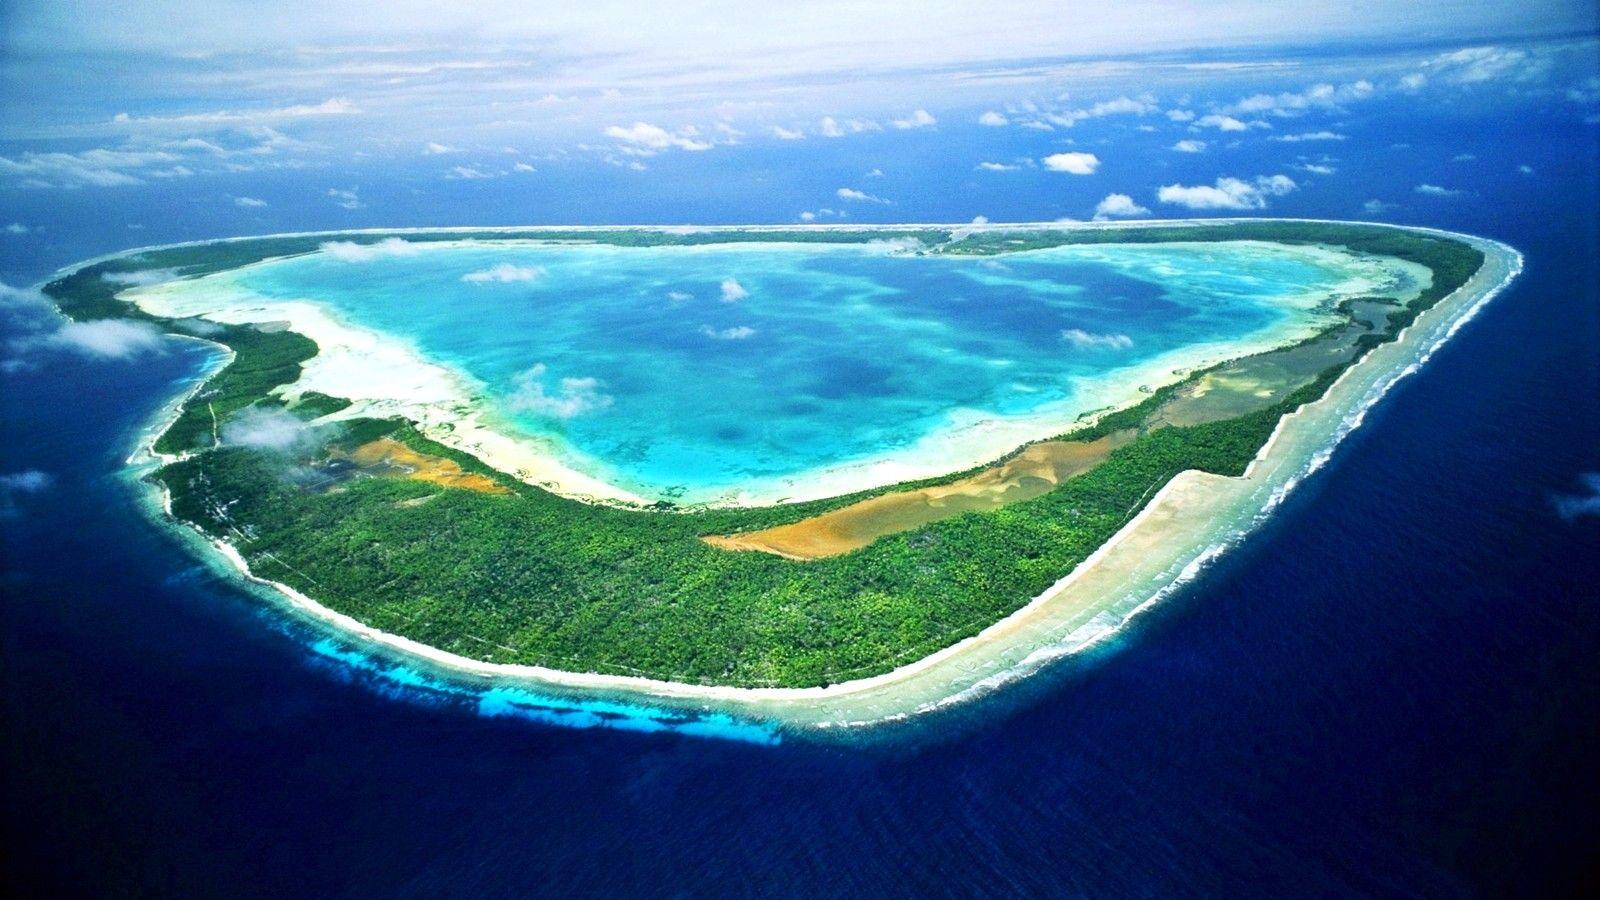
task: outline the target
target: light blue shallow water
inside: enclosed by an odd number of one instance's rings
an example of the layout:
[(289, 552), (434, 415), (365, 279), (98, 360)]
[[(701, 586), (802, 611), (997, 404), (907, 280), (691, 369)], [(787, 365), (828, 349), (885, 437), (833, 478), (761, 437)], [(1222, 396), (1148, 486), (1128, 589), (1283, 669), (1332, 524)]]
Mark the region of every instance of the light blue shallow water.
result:
[(575, 467), (645, 495), (701, 500), (728, 490), (892, 455), (974, 419), (1019, 419), (1090, 407), (1112, 377), (1141, 378), (1138, 368), (1196, 343), (1229, 342), (1270, 331), (1307, 312), (1301, 299), (1348, 277), (1349, 271), (1331, 260), (1246, 245), (1114, 246), (1051, 249), (995, 257), (919, 256), (864, 245), (731, 245), (649, 248), (504, 243), (418, 248), (352, 259), (322, 252), (241, 270), (238, 282), (264, 297), (318, 299), (351, 324), (393, 335), (476, 379), (514, 429), (555, 440)]

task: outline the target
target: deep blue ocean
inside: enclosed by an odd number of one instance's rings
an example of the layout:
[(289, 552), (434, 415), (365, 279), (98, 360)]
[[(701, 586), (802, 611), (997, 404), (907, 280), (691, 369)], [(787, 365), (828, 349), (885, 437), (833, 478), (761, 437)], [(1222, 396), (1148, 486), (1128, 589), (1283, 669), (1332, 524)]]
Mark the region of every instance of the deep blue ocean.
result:
[[(10, 495), (0, 523), (0, 711), (8, 878), (41, 894), (520, 896), (1426, 895), (1543, 894), (1600, 876), (1600, 516), (1562, 517), (1557, 504), (1600, 468), (1600, 237), (1596, 234), (1595, 127), (1547, 117), (1464, 120), (1446, 112), (1403, 135), (1405, 151), (1375, 143), (1339, 147), (1363, 197), (1407, 194), (1465, 145), (1479, 156), (1457, 179), (1472, 190), (1448, 203), (1415, 199), (1393, 218), (1501, 238), (1526, 253), (1525, 274), (1384, 403), (1254, 536), (1114, 640), (999, 695), (878, 740), (826, 745), (791, 738), (774, 747), (678, 735), (551, 727), (383, 689), (308, 650), (309, 636), (214, 574), (138, 510), (120, 468), (136, 432), (205, 362), (204, 351), (179, 345), (127, 364), (88, 363), (63, 353), (7, 373), (0, 394), (0, 472), (47, 471), (50, 489)], [(231, 234), (239, 225), (152, 195), (146, 218), (167, 223), (133, 237), (83, 193), (50, 213), (39, 198), (24, 213), (60, 223), (48, 247), (6, 252), (12, 282), (124, 244)], [(485, 202), (480, 222), (645, 220), (625, 207), (518, 209)], [(1350, 217), (1361, 198), (1308, 190), (1272, 208), (1274, 214)], [(929, 179), (926, 204), (894, 213), (924, 221), (970, 218), (966, 200)], [(736, 201), (700, 212), (705, 221), (761, 221), (763, 209)], [(1051, 215), (1021, 196), (986, 208), (996, 221)], [(470, 222), (464, 206), (440, 221), (419, 205), (384, 225)], [(277, 226), (334, 225), (312, 213)]]

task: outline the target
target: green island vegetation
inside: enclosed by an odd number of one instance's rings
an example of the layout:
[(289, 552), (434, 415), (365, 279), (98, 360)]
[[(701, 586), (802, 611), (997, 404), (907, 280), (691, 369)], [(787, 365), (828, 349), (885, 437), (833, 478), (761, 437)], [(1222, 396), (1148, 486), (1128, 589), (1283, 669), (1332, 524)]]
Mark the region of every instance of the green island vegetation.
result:
[[(674, 232), (649, 230), (407, 233), (269, 238), (159, 249), (90, 264), (45, 286), (65, 314), (78, 319), (133, 317), (225, 346), (233, 357), (187, 400), (155, 448), (177, 458), (152, 473), (171, 493), (174, 517), (235, 546), (256, 574), (284, 583), (363, 623), (471, 659), (717, 685), (805, 687), (884, 673), (968, 637), (1016, 610), (1064, 576), (1129, 521), (1170, 478), (1184, 470), (1240, 475), (1285, 413), (1321, 396), (1341, 371), (1462, 285), (1483, 265), (1483, 253), (1458, 240), (1391, 227), (1335, 223), (1265, 222), (1081, 229), (985, 230)], [(273, 391), (294, 381), (317, 348), (303, 335), (261, 328), (152, 318), (117, 298), (116, 272), (161, 268), (192, 277), (273, 257), (313, 251), (329, 238), (365, 242), (399, 236), (409, 241), (539, 239), (639, 245), (759, 240), (860, 241), (915, 237), (932, 252), (990, 254), (1079, 243), (1253, 240), (1327, 245), (1419, 263), (1432, 270), (1432, 283), (1406, 305), (1381, 298), (1340, 305), (1348, 320), (1303, 344), (1252, 358), (1261, 366), (1294, 363), (1307, 377), (1285, 383), (1259, 408), (1224, 418), (1181, 425), (1171, 405), (1204, 371), (1055, 440), (1087, 441), (1120, 431), (1133, 435), (1093, 467), (1036, 497), (882, 537), (854, 552), (806, 562), (709, 546), (701, 536), (747, 532), (799, 521), (882, 493), (951, 482), (984, 468), (815, 502), (742, 509), (632, 508), (578, 502), (520, 482), (391, 418), (317, 422), (349, 401), (309, 393), (287, 404), (312, 436), (290, 453), (222, 444), (218, 427), (245, 407), (286, 405)], [(371, 476), (343, 460), (349, 449), (384, 437), (493, 480), (506, 492), (458, 489), (415, 478)], [(1319, 342), (1330, 352), (1308, 371), (1305, 356)]]

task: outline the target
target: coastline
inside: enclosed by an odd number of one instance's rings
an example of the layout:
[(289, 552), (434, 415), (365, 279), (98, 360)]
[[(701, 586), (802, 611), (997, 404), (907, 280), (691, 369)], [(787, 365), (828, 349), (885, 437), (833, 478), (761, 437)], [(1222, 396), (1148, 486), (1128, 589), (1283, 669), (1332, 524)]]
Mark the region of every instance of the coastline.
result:
[[(1294, 486), (1327, 461), (1333, 448), (1397, 382), (1415, 371), (1521, 271), (1521, 254), (1499, 243), (1431, 229), (1409, 229), (1461, 239), (1486, 252), (1485, 264), (1467, 284), (1421, 315), (1390, 344), (1383, 345), (1343, 373), (1323, 397), (1283, 417), (1244, 475), (1236, 479), (1185, 471), (1167, 483), (1138, 515), (1063, 579), (1018, 610), (971, 637), (881, 675), (817, 688), (723, 688), (623, 676), (573, 673), (539, 667), (476, 662), (362, 625), (279, 583), (253, 575), (232, 546), (206, 539), (243, 578), (271, 589), (294, 608), (327, 625), (339, 636), (480, 686), (504, 683), (560, 691), (572, 689), (720, 712), (814, 728), (866, 725), (899, 719), (964, 701), (1038, 669), (1044, 663), (1106, 639), (1142, 610), (1169, 595), (1274, 509)], [(159, 430), (152, 428), (133, 460), (157, 461), (152, 445)]]

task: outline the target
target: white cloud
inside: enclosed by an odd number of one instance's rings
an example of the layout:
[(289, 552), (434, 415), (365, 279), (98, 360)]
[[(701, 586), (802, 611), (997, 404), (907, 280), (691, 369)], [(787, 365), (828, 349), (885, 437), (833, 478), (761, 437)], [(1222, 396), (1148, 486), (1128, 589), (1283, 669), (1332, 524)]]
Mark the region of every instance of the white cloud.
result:
[(721, 282), (719, 288), (719, 299), (725, 303), (734, 303), (748, 298), (751, 294), (734, 277), (728, 277)]
[(506, 283), (529, 282), (545, 275), (545, 270), (540, 266), (519, 266), (509, 263), (501, 263), (488, 268), (467, 273), (460, 278), (464, 282), (477, 284), (490, 283)]
[(693, 294), (689, 292), (678, 290), (672, 290), (667, 293), (667, 297), (671, 302), (676, 303), (686, 302), (693, 299)]
[(708, 325), (702, 325), (700, 331), (703, 335), (718, 340), (744, 340), (756, 334), (756, 329), (746, 326), (738, 326), (721, 329), (716, 329)]
[(1128, 335), (1120, 333), (1093, 333), (1077, 328), (1063, 330), (1061, 337), (1076, 349), (1095, 350), (1121, 350), (1131, 348), (1134, 342)]
[(1300, 170), (1311, 174), (1326, 175), (1331, 175), (1336, 174), (1337, 169), (1329, 165), (1316, 163), (1306, 163), (1295, 167)]
[(65, 188), (126, 186), (144, 183), (144, 177), (164, 175), (169, 177), (193, 174), (190, 170), (178, 166), (181, 156), (160, 150), (118, 149), (98, 148), (75, 153), (59, 152), (38, 153), (26, 152), (13, 158), (0, 156), (0, 173), (18, 179), (19, 186), (34, 188), (61, 187)]
[(523, 162), (516, 162), (513, 166), (513, 170), (520, 173), (532, 173), (537, 171), (536, 167), (530, 164)]
[(1097, 221), (1113, 217), (1125, 217), (1149, 214), (1148, 209), (1138, 204), (1127, 194), (1113, 193), (1108, 195), (1095, 206), (1094, 217)]
[(1237, 178), (1227, 177), (1218, 178), (1214, 185), (1187, 186), (1176, 184), (1160, 187), (1157, 198), (1164, 203), (1179, 205), (1191, 209), (1224, 209), (1241, 210), (1266, 208), (1269, 196), (1282, 196), (1298, 187), (1293, 180), (1281, 174), (1270, 176), (1260, 176), (1249, 182)]
[(1530, 175), (1534, 174), (1535, 170), (1534, 168), (1525, 164), (1517, 166), (1517, 171), (1521, 174), (1526, 175)]
[(802, 211), (798, 216), (802, 221), (807, 223), (815, 221), (816, 217), (816, 213), (811, 211)]
[(1217, 114), (1211, 114), (1200, 118), (1195, 123), (1197, 127), (1210, 127), (1226, 132), (1240, 132), (1249, 130), (1254, 123), (1247, 123), (1233, 116)]
[(1208, 142), (1194, 139), (1182, 139), (1173, 144), (1170, 149), (1177, 152), (1192, 153), (1199, 153), (1205, 151)]
[(503, 173), (496, 173), (469, 166), (454, 166), (444, 177), (449, 180), (475, 180), (492, 179)]
[(1313, 109), (1337, 109), (1350, 102), (1365, 99), (1372, 96), (1376, 90), (1371, 81), (1363, 80), (1337, 86), (1325, 83), (1315, 85), (1303, 91), (1272, 94), (1261, 93), (1244, 98), (1226, 108), (1224, 112), (1235, 115), (1253, 115), (1265, 113), (1278, 116), (1295, 116)]
[(358, 188), (342, 189), (330, 188), (327, 192), (327, 196), (337, 205), (348, 210), (363, 209), (365, 205), (358, 196)]
[(804, 138), (805, 134), (802, 130), (785, 128), (781, 126), (773, 126), (771, 130), (774, 136), (779, 139), (789, 141), (800, 140)]
[(1275, 141), (1294, 143), (1307, 142), (1342, 141), (1346, 139), (1346, 135), (1326, 130), (1294, 134), (1276, 135), (1268, 139)]
[(1550, 60), (1541, 56), (1533, 56), (1528, 51), (1494, 46), (1468, 47), (1437, 55), (1424, 62), (1423, 66), (1432, 75), (1454, 84), (1474, 84), (1504, 78), (1520, 81), (1529, 81), (1543, 76), (1550, 68)]
[(306, 423), (290, 412), (277, 408), (248, 407), (235, 414), (222, 426), (219, 437), (224, 444), (281, 452), (287, 452), (304, 443), (310, 435)]
[(1157, 107), (1152, 96), (1143, 95), (1137, 98), (1122, 96), (1111, 100), (1099, 102), (1089, 107), (1073, 109), (1059, 112), (1045, 112), (1042, 116), (1043, 121), (1050, 125), (1062, 127), (1072, 127), (1084, 120), (1116, 115), (1144, 115), (1156, 111)]
[(714, 146), (713, 142), (699, 138), (697, 130), (690, 127), (681, 128), (676, 134), (658, 126), (639, 121), (630, 126), (609, 126), (603, 131), (606, 135), (631, 146), (655, 151), (674, 148), (690, 151), (701, 151), (710, 149)]
[(370, 243), (360, 243), (352, 241), (332, 241), (322, 243), (319, 249), (331, 257), (346, 262), (366, 262), (381, 258), (412, 255), (420, 251), (422, 246), (397, 238), (393, 237)]
[(1195, 113), (1189, 110), (1183, 109), (1169, 109), (1166, 113), (1167, 118), (1174, 122), (1188, 122), (1193, 121), (1196, 117)]
[(881, 168), (874, 168), (864, 173), (863, 177), (876, 178), (884, 177), (884, 173)]
[(266, 201), (256, 198), (244, 196), (236, 196), (232, 198), (232, 202), (237, 206), (248, 208), (258, 208), (265, 207), (269, 205)]
[(1461, 162), (1474, 161), (1477, 157), (1471, 153), (1460, 153), (1452, 157), (1452, 161)]
[(459, 148), (436, 142), (428, 142), (424, 148), (424, 155), (441, 155), (461, 152)]
[(938, 120), (924, 109), (918, 108), (905, 118), (898, 119), (891, 122), (894, 128), (905, 130), (935, 126)]
[(1428, 183), (1417, 184), (1413, 192), (1423, 195), (1438, 197), (1454, 197), (1462, 195), (1463, 191), (1444, 187)]
[(111, 271), (102, 273), (102, 280), (111, 283), (126, 286), (146, 286), (161, 283), (172, 280), (177, 277), (177, 270), (172, 268), (162, 268), (132, 271)]
[(986, 171), (1010, 171), (1018, 169), (1019, 165), (985, 161), (978, 164), (977, 168)]
[(1362, 208), (1365, 213), (1372, 214), (1379, 214), (1391, 209), (1396, 208), (1396, 204), (1390, 203), (1377, 199), (1369, 199), (1363, 203)]
[(148, 323), (119, 319), (109, 319), (83, 322), (67, 322), (46, 340), (49, 345), (93, 358), (108, 359), (127, 359), (147, 353), (159, 352), (163, 350), (161, 333)]
[(4, 227), (5, 233), (12, 235), (22, 235), (30, 233), (33, 230), (28, 226), (19, 222), (12, 222)]
[(120, 112), (110, 120), (114, 126), (140, 128), (178, 126), (188, 128), (196, 126), (231, 126), (257, 124), (287, 120), (317, 117), (352, 115), (361, 111), (347, 98), (334, 97), (317, 104), (303, 104), (272, 108), (237, 110), (222, 110), (166, 116), (134, 116)]
[(1398, 82), (1401, 89), (1409, 93), (1415, 93), (1427, 84), (1427, 75), (1420, 73), (1411, 73), (1401, 77)]
[(614, 402), (612, 397), (602, 392), (602, 383), (594, 377), (564, 377), (559, 380), (553, 392), (544, 384), (547, 368), (544, 363), (539, 363), (514, 376), (515, 389), (505, 400), (507, 407), (514, 411), (524, 411), (555, 419), (570, 419), (583, 414), (608, 407)]
[(1100, 165), (1100, 160), (1095, 154), (1084, 152), (1063, 152), (1044, 157), (1041, 162), (1049, 171), (1062, 172), (1079, 175), (1086, 175), (1093, 174)]
[(836, 195), (841, 199), (850, 201), (889, 204), (890, 200), (855, 189), (846, 187), (842, 187), (836, 190)]
[(821, 119), (818, 126), (818, 133), (825, 137), (834, 138), (871, 131), (882, 131), (882, 126), (875, 122), (869, 120), (851, 119), (841, 122), (830, 115)]
[(978, 124), (990, 127), (1001, 127), (1007, 125), (1009, 121), (1006, 116), (996, 111), (992, 111), (983, 112), (977, 119)]

